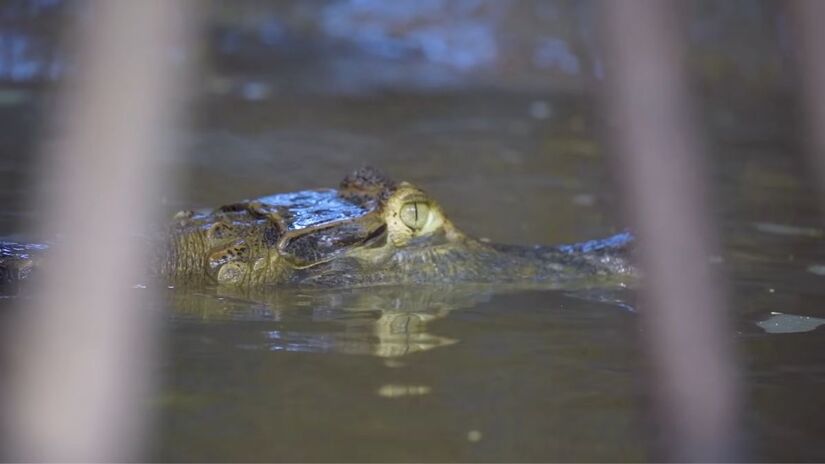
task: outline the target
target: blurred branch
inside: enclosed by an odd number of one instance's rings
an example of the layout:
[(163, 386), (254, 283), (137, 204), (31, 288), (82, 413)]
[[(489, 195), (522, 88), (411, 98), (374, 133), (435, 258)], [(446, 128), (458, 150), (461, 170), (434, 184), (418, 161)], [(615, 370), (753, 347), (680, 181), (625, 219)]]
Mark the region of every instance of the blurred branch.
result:
[(804, 109), (806, 111), (807, 147), (811, 165), (815, 171), (817, 192), (820, 196), (820, 203), (825, 212), (825, 31), (822, 24), (825, 19), (825, 2), (818, 0), (790, 0), (789, 4), (795, 37), (798, 45), (796, 58), (798, 65)]
[(605, 24), (605, 52), (608, 66), (606, 100), (611, 123), (611, 134), (618, 153), (615, 163), (623, 189), (626, 208), (639, 240), (638, 251), (645, 278), (642, 300), (641, 320), (646, 353), (651, 369), (656, 431), (661, 432), (660, 444), (665, 458), (679, 460), (722, 460), (735, 458), (737, 435), (737, 398), (734, 383), (734, 366), (725, 303), (725, 289), (719, 275), (709, 265), (708, 258), (715, 253), (716, 242), (708, 208), (707, 177), (699, 136), (693, 125), (683, 60), (685, 54), (674, 2), (657, 0), (602, 1)]
[(79, 53), (76, 79), (63, 89), (56, 118), (61, 141), (46, 153), (42, 179), (55, 187), (36, 208), (48, 217), (44, 236), (61, 237), (45, 267), (43, 291), (24, 312), (14, 345), (17, 355), (9, 388), (7, 424), (12, 457), (25, 460), (57, 460), (107, 461), (137, 458), (147, 418), (145, 402), (153, 383), (150, 368), (158, 343), (148, 292), (131, 288), (146, 279), (146, 254), (129, 238), (142, 234), (155, 217), (157, 205), (148, 199), (167, 186), (157, 163), (161, 154), (172, 152), (168, 137), (177, 122), (184, 85), (184, 66), (172, 61), (173, 51), (187, 50), (191, 33), (189, 3), (162, 0), (122, 1), (97, 0), (84, 4), (90, 14), (81, 16), (73, 31)]

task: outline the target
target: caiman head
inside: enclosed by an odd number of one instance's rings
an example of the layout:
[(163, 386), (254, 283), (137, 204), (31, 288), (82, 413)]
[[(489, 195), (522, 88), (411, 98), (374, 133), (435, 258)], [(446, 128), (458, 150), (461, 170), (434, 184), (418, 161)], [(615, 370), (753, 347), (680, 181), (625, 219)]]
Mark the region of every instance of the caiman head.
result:
[(440, 206), (417, 187), (407, 182), (395, 182), (374, 168), (363, 168), (346, 177), (337, 189), (312, 190), (274, 195), (224, 206), (215, 210), (179, 212), (160, 266), (162, 273), (177, 280), (211, 280), (220, 284), (241, 285), (288, 284), (351, 285), (416, 281), (409, 271), (419, 260), (417, 269), (428, 265), (415, 250), (431, 252), (452, 244), (464, 246), (479, 243), (463, 235), (445, 216)]
[[(631, 261), (632, 237), (629, 233), (572, 245), (536, 246), (505, 245), (483, 242), (464, 235), (446, 217), (440, 206), (419, 188), (407, 182), (394, 182), (374, 168), (363, 168), (346, 177), (337, 189), (319, 189), (272, 195), (208, 210), (179, 212), (159, 248), (152, 245), (154, 259), (152, 269), (173, 282), (210, 282), (234, 286), (305, 286), (348, 287), (399, 284), (493, 283), (520, 287), (561, 288), (626, 285), (638, 281), (638, 273)], [(29, 275), (47, 246), (0, 242), (0, 283), (19, 280)]]

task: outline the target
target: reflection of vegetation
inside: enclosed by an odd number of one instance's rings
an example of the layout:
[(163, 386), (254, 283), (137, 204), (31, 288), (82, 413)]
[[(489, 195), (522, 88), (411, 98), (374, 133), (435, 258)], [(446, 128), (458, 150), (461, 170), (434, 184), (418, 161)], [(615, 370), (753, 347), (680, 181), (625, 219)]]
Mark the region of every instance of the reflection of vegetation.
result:
[[(212, 68), (204, 81), (222, 87), (235, 85), (213, 75), (235, 76), (239, 73), (270, 74), (253, 88), (238, 83), (238, 93), (253, 98), (275, 88), (319, 89), (318, 83), (334, 91), (371, 90), (388, 86), (400, 89), (440, 89), (492, 84), (500, 88), (575, 91), (602, 73), (598, 47), (597, 9), (592, 3), (545, 0), (502, 2), (495, 0), (456, 0), (424, 3), (416, 0), (376, 1), (247, 1), (242, 2), (212, 1), (203, 16), (209, 36), (205, 50)], [(768, 91), (783, 83), (783, 69), (788, 58), (779, 41), (784, 19), (775, 2), (744, 0), (700, 0), (686, 6), (690, 34), (692, 70), (714, 95), (724, 96), (726, 91)], [(71, 16), (75, 2), (10, 0), (0, 6), (4, 29), (0, 36), (0, 80), (36, 82), (62, 76), (65, 66), (58, 46), (60, 25)], [(283, 79), (272, 87), (272, 79)]]

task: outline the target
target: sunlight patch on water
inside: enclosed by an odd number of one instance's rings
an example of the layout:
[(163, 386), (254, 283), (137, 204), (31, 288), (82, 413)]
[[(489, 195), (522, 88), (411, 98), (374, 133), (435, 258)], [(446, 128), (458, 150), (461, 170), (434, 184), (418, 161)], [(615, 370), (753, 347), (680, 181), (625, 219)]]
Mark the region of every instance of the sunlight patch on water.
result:
[(795, 236), (815, 238), (819, 238), (823, 236), (823, 233), (821, 229), (810, 227), (803, 227), (785, 224), (767, 223), (755, 223), (754, 225), (757, 230), (761, 232), (776, 235)]
[(825, 319), (813, 317), (788, 314), (777, 312), (772, 312), (770, 317), (763, 321), (757, 322), (756, 325), (765, 330), (765, 332), (774, 334), (783, 333), (796, 333), (813, 331), (820, 326), (825, 324)]
[(395, 398), (411, 396), (421, 396), (429, 394), (432, 390), (431, 387), (424, 385), (387, 384), (382, 386), (377, 390), (377, 394), (382, 397), (389, 398)]
[(825, 265), (819, 264), (813, 264), (815, 265), (811, 265), (806, 269), (810, 272), (817, 275), (824, 276), (825, 276)]

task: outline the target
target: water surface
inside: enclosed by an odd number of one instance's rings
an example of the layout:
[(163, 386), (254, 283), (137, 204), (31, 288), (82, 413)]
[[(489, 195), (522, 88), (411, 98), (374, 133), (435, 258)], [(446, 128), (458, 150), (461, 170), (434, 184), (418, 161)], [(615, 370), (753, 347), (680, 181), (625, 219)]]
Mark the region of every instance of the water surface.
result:
[[(644, 367), (633, 292), (518, 291), (490, 286), (443, 285), (368, 289), (241, 291), (203, 287), (163, 289), (160, 310), (164, 316), (164, 351), (155, 368), (162, 385), (149, 404), (157, 418), (147, 456), (154, 460), (255, 461), (587, 461), (647, 459), (649, 440)], [(177, 175), (178, 195), (166, 198), (149, 191), (146, 196), (169, 211), (214, 206), (284, 192), (333, 187), (351, 170), (369, 164), (423, 187), (464, 232), (498, 242), (551, 244), (603, 238), (624, 228), (609, 167), (611, 149), (600, 144), (598, 128), (608, 124), (584, 88), (596, 72), (589, 53), (592, 36), (568, 25), (583, 7), (547, 7), (554, 2), (419, 2), (436, 12), (396, 10), (379, 2), (319, 2), (306, 13), (284, 1), (276, 8), (251, 2), (249, 12), (218, 5), (223, 21), (210, 32), (212, 66), (197, 89), (193, 127), (181, 137), (182, 158), (169, 157), (163, 167)], [(772, 7), (763, 3), (694, 2), (700, 13), (691, 26), (692, 67), (705, 85), (699, 107), (714, 174), (713, 207), (724, 247), (711, 261), (729, 272), (731, 308), (744, 414), (742, 419), (749, 456), (759, 461), (825, 460), (825, 328), (816, 322), (825, 318), (825, 234), (802, 159), (791, 97), (773, 84), (783, 80)], [(32, 70), (62, 75), (65, 63), (46, 46), (53, 27), (40, 27), (25, 13), (1, 45), (13, 51), (0, 69), (0, 236), (30, 238), (22, 226), (43, 220), (30, 201), (38, 190), (32, 154), (36, 143), (52, 143), (43, 123), (51, 112), (50, 90), (17, 78)], [(366, 24), (378, 24), (378, 35), (352, 35)], [(253, 10), (275, 8), (281, 23)], [(15, 300), (0, 297), (4, 316)], [(66, 13), (56, 9), (47, 25)], [(457, 17), (465, 27), (452, 29)]]
[[(150, 404), (157, 416), (150, 457), (162, 460), (636, 460), (646, 458), (645, 391), (634, 298), (631, 292), (512, 291), (489, 285), (303, 291), (237, 292), (206, 287), (165, 290), (166, 350), (156, 366), (163, 387)], [(397, 95), (369, 98), (317, 98), (235, 101), (225, 97), (204, 98), (199, 104), (202, 116), (184, 144), (190, 158), (167, 165), (182, 174), (178, 198), (163, 199), (168, 210), (224, 204), (244, 198), (311, 188), (333, 187), (350, 170), (369, 163), (426, 188), (458, 226), (474, 235), (508, 243), (560, 243), (604, 237), (623, 228), (603, 151), (593, 129), (599, 120), (588, 101), (562, 96), (486, 92), (463, 95)], [(736, 346), (739, 354), (746, 439), (753, 457), (766, 460), (825, 459), (821, 438), (825, 355), (822, 325), (801, 324), (808, 318), (825, 318), (825, 248), (812, 194), (795, 147), (782, 126), (763, 131), (743, 123), (737, 132), (709, 126), (717, 192), (715, 210), (725, 247), (712, 261), (730, 271)], [(37, 219), (38, 212), (24, 208), (34, 186), (25, 180), (31, 164), (9, 151), (3, 168), (1, 234), (13, 235), (21, 217)], [(539, 100), (555, 110), (552, 117), (537, 118), (529, 109)]]

